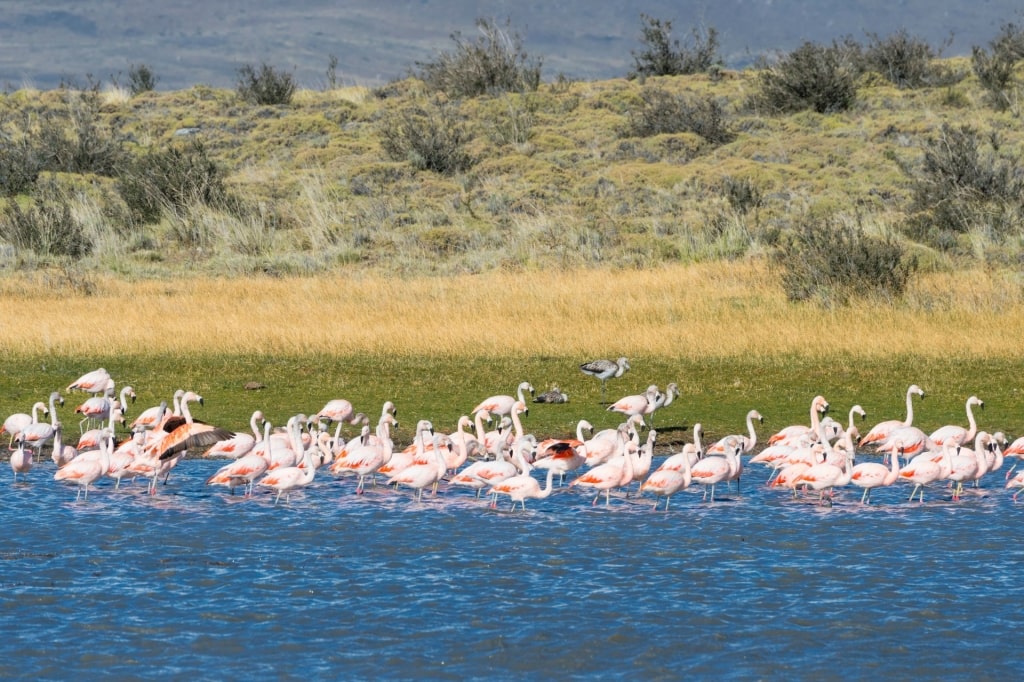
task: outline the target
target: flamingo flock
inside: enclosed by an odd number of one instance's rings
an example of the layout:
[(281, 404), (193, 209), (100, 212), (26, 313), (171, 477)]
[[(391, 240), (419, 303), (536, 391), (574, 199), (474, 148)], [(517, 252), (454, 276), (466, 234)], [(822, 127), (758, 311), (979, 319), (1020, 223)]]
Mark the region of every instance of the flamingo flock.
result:
[[(205, 403), (197, 392), (181, 389), (163, 403), (143, 411), (130, 423), (130, 436), (118, 439), (116, 429), (125, 422), (136, 392), (127, 385), (116, 395), (114, 380), (101, 368), (67, 385), (67, 395), (80, 390), (91, 395), (74, 409), (82, 415), (79, 440), (74, 446), (56, 412), (66, 401), (58, 390), (26, 412), (11, 415), (4, 421), (14, 482), (27, 482), (49, 448), (54, 467), (53, 480), (77, 486), (76, 502), (84, 502), (103, 479), (112, 479), (118, 491), (124, 479), (146, 481), (146, 491), (153, 495), (190, 450), (202, 450), (202, 457), (229, 460), (204, 482), (251, 498), (268, 489), (276, 505), (312, 483), (321, 469), (336, 481), (355, 478), (354, 494), (363, 495), (368, 488), (410, 490), (414, 501), (422, 503), (424, 496), (470, 494), (495, 506), (503, 495), (511, 501), (513, 510), (554, 495), (584, 492), (594, 505), (653, 497), (652, 509), (668, 511), (671, 498), (693, 486), (703, 488), (702, 502), (713, 505), (723, 488), (739, 491), (744, 468), (760, 465), (768, 469), (767, 488), (785, 490), (790, 498), (830, 507), (845, 487), (860, 488), (860, 505), (870, 505), (873, 490), (903, 484), (909, 488), (908, 503), (948, 489), (951, 501), (962, 501), (967, 487), (980, 488), (983, 477), (1000, 470), (1006, 458), (1024, 458), (1024, 437), (1009, 445), (1003, 433), (980, 430), (973, 410), (985, 405), (976, 395), (965, 402), (967, 425), (950, 424), (927, 435), (913, 424), (913, 397), (924, 398), (924, 391), (912, 384), (906, 394), (906, 418), (880, 421), (861, 437), (856, 421), (867, 416), (861, 405), (852, 406), (846, 426), (827, 415), (830, 405), (821, 394), (810, 401), (809, 423), (789, 425), (764, 438), (761, 450), (756, 425), (765, 419), (757, 409), (747, 412), (744, 430), (704, 447), (700, 423), (693, 425), (693, 441), (655, 461), (656, 430), (648, 426), (655, 411), (667, 407), (681, 393), (674, 383), (663, 392), (653, 385), (642, 394), (617, 400), (607, 407), (626, 419), (615, 427), (596, 431), (589, 421), (580, 420), (574, 437), (540, 439), (523, 428), (532, 384), (521, 381), (514, 394), (486, 397), (448, 433), (437, 430), (431, 420), (418, 420), (413, 441), (407, 448), (397, 448), (391, 433), (398, 425), (396, 404), (386, 401), (375, 424), (346, 399), (332, 400), (310, 416), (297, 414), (275, 429), (260, 409), (252, 413), (248, 431), (234, 432), (196, 419), (191, 411)], [(1015, 489), (1014, 501), (1024, 488), (1024, 471), (1013, 475), (1015, 464), (1006, 474), (1005, 489)], [(344, 436), (344, 427), (358, 427), (358, 435)], [(872, 455), (881, 456), (881, 461), (857, 461)], [(84, 430), (89, 420), (98, 422), (95, 429)]]

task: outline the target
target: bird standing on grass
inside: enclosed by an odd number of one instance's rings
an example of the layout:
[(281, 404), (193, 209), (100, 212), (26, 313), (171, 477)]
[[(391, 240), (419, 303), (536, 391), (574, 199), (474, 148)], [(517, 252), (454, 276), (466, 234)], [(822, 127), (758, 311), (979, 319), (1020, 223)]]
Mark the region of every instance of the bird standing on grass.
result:
[(631, 368), (626, 357), (621, 357), (616, 361), (601, 359), (595, 360), (581, 364), (580, 368), (583, 373), (598, 378), (601, 382), (601, 402), (604, 403), (605, 397), (606, 381), (611, 378), (618, 378)]

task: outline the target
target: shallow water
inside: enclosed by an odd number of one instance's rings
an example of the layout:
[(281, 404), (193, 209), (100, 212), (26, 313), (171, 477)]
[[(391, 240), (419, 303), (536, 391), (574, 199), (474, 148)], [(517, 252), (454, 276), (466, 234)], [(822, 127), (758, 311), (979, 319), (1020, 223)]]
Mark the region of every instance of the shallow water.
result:
[(496, 511), (464, 489), (445, 489), (417, 504), (408, 493), (377, 488), (355, 496), (354, 481), (320, 474), (311, 486), (276, 507), (267, 492), (249, 499), (205, 487), (203, 480), (224, 462), (185, 460), (153, 497), (140, 482), (117, 491), (106, 481), (77, 503), (74, 488), (52, 481), (53, 464), (37, 465), (26, 483), (3, 482), (0, 576), (3, 619), (0, 676), (51, 679), (114, 677), (220, 679), (562, 679), (799, 678), (979, 679), (1016, 677), (1015, 630), (1023, 621), (1017, 575), (1023, 552), (1014, 539), (1024, 503), (1014, 504), (999, 471), (956, 503), (942, 487), (928, 490), (923, 504), (907, 504), (908, 486), (875, 491), (871, 508), (859, 505), (860, 489), (841, 490), (831, 509), (766, 488), (767, 470), (748, 469), (740, 491), (720, 489), (713, 505), (696, 488), (674, 496), (669, 511), (651, 511), (652, 499), (613, 498), (608, 507), (572, 488), (511, 513), (507, 500)]

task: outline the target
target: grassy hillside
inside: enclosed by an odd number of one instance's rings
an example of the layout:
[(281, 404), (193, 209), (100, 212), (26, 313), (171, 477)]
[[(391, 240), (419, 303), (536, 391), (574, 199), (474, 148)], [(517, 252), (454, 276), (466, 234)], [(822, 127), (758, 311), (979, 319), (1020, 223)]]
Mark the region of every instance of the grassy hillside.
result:
[[(973, 126), (982, 142), (998, 139), (998, 148), (979, 150), (981, 157), (1020, 158), (1024, 141), (1015, 107), (996, 111), (965, 60), (945, 60), (942, 67), (963, 77), (943, 86), (899, 89), (873, 73), (859, 78), (854, 107), (842, 113), (770, 115), (755, 103), (760, 71), (628, 80), (545, 83), (535, 92), (444, 101), (412, 78), (372, 91), (360, 87), (297, 91), (290, 105), (264, 106), (245, 103), (235, 91), (198, 86), (177, 92), (147, 92), (134, 96), (117, 89), (19, 91), (0, 97), (0, 115), (10, 142), (48, 135), (60, 139), (55, 154), (84, 159), (81, 172), (45, 173), (17, 199), (24, 208), (33, 192), (40, 204), (68, 205), (84, 246), (76, 259), (50, 258), (24, 248), (4, 248), (0, 263), (7, 272), (54, 266), (86, 288), (93, 273), (112, 272), (131, 278), (166, 277), (176, 273), (306, 275), (343, 269), (404, 276), (550, 268), (647, 267), (661, 263), (760, 260), (784, 243), (787, 232), (808, 223), (855, 225), (870, 234), (895, 235), (926, 269), (996, 264), (1014, 266), (1020, 255), (1019, 233), (993, 241), (985, 224), (959, 235), (952, 249), (909, 238), (903, 228), (912, 214), (912, 176), (945, 124)], [(195, 168), (210, 163), (225, 201), (205, 203), (186, 196), (150, 222), (132, 216), (117, 188), (124, 181), (101, 169), (94, 158), (115, 149), (135, 158), (159, 152), (189, 159)], [(651, 91), (719, 106), (728, 140), (714, 143), (692, 132), (638, 136), (636, 119)], [(465, 158), (451, 173), (422, 169), (424, 157), (403, 138), (411, 125), (426, 125)]]

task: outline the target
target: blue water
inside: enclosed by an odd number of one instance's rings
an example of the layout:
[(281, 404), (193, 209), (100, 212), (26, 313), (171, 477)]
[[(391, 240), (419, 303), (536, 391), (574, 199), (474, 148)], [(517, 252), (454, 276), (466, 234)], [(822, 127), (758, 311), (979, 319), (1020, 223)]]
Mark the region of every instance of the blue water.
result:
[(3, 620), (0, 678), (65, 679), (583, 679), (677, 680), (696, 675), (700, 679), (1014, 679), (1017, 672), (1015, 631), (1023, 622), (1019, 572), (1023, 552), (1016, 538), (1024, 503), (1014, 504), (999, 472), (955, 504), (943, 488), (928, 490), (924, 504), (906, 503), (907, 486), (875, 491), (871, 508), (859, 505), (860, 489), (841, 490), (831, 509), (766, 488), (767, 470), (748, 469), (740, 491), (720, 489), (715, 503), (702, 502), (700, 489), (677, 494), (668, 512), (652, 512), (650, 497), (591, 506), (591, 497), (573, 488), (527, 504), (527, 511), (493, 510), (467, 490), (442, 488), (438, 496), (416, 503), (407, 492), (376, 489), (357, 497), (353, 481), (320, 474), (311, 486), (277, 507), (267, 492), (249, 499), (206, 488), (202, 481), (223, 462), (184, 460), (154, 497), (139, 483), (116, 492), (106, 481), (76, 504), (74, 488), (52, 481), (52, 464), (37, 465), (26, 483), (2, 482), (0, 577)]

